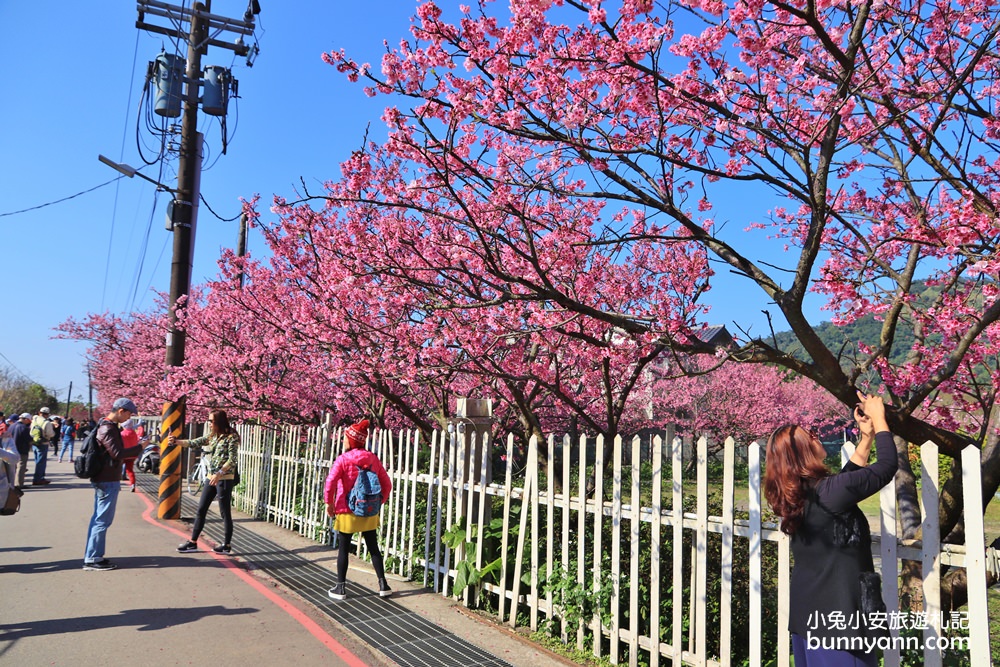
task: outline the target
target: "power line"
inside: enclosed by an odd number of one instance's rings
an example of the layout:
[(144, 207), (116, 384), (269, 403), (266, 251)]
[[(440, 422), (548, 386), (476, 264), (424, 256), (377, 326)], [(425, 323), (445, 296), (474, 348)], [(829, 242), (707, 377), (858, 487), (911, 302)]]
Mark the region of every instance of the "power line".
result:
[(30, 382), (35, 382), (35, 380), (22, 371), (5, 355), (0, 351), (0, 358), (3, 358), (6, 362), (10, 368), (11, 368), (15, 371), (22, 377)]
[(204, 196), (199, 193), (200, 200), (216, 218), (224, 222), (231, 222), (239, 219), (242, 214), (242, 212), (231, 218), (223, 218), (216, 213), (211, 207), (208, 203)]
[(6, 217), (36, 210), (69, 200), (99, 189), (117, 181), (124, 177), (124, 175), (120, 175), (112, 179), (101, 184), (88, 189), (66, 197), (35, 206), (15, 211), (0, 213), (0, 217)]
[(145, 262), (152, 225), (157, 205), (158, 191), (154, 194), (153, 201), (153, 205), (151, 209), (142, 241), (134, 277), (134, 282), (128, 310), (130, 312), (134, 311), (136, 297), (138, 293), (142, 272)]
[[(101, 310), (104, 306), (111, 264), (110, 260), (115, 232), (119, 192), (120, 188), (116, 187), (115, 195), (111, 215), (111, 226), (108, 241), (107, 252), (104, 263), (105, 268), (101, 299)], [(130, 87), (125, 107), (126, 107), (125, 119), (119, 155), (119, 161), (123, 159), (128, 127), (129, 110), (134, 89), (134, 78), (138, 54), (139, 34), (137, 33), (134, 48), (132, 68), (132, 75), (130, 79)]]

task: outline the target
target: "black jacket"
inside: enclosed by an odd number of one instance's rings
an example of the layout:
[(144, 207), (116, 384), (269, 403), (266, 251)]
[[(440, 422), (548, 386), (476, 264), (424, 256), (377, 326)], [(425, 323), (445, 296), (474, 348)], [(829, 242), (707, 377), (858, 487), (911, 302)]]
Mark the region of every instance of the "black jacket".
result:
[(883, 628), (867, 627), (871, 611), (884, 611), (877, 578), (874, 574), (870, 530), (866, 518), (856, 503), (873, 495), (892, 480), (898, 466), (896, 450), (890, 432), (879, 432), (875, 438), (878, 462), (863, 468), (849, 461), (840, 473), (821, 480), (809, 495), (802, 522), (792, 537), (791, 548), (794, 560), (790, 586), (789, 631), (804, 637), (881, 637), (887, 634)]
[(125, 448), (121, 435), (121, 431), (117, 423), (102, 418), (99, 423), (96, 437), (97, 441), (107, 452), (110, 460), (92, 480), (92, 482), (109, 482), (121, 480), (121, 466), (124, 458), (137, 457), (142, 453), (142, 445), (136, 445), (129, 448)]

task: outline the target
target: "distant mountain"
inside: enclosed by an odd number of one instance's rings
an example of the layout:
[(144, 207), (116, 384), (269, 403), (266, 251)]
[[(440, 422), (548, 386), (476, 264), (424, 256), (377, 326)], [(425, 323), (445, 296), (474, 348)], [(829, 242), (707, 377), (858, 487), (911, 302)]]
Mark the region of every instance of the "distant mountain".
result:
[[(879, 343), (883, 323), (870, 314), (849, 325), (837, 326), (827, 321), (815, 327), (818, 334), (827, 347), (841, 358), (841, 365), (846, 369), (853, 367), (853, 361), (858, 352), (858, 342), (874, 347)], [(892, 364), (902, 364), (914, 343), (913, 325), (905, 318), (901, 318), (896, 331), (893, 344), (888, 358)], [(776, 333), (777, 347), (804, 361), (808, 356), (802, 346), (790, 331)], [(914, 285), (913, 294), (919, 294), (916, 302), (922, 306), (930, 305), (940, 292), (940, 287), (927, 285), (920, 282)]]
[[(882, 322), (869, 315), (851, 324), (839, 327), (829, 322), (824, 322), (815, 327), (820, 338), (829, 349), (840, 356), (842, 366), (846, 368), (854, 366), (853, 361), (858, 351), (858, 342), (874, 347), (879, 344)], [(889, 357), (893, 364), (902, 363), (913, 344), (914, 338), (912, 327), (907, 323), (900, 322)], [(777, 346), (782, 350), (790, 353), (797, 358), (805, 360), (808, 356), (800, 343), (790, 331), (776, 333)]]

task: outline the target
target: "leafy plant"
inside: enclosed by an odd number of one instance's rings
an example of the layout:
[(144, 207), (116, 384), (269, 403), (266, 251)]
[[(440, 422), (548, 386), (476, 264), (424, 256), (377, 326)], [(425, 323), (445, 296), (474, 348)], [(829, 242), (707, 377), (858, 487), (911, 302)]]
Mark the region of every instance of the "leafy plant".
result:
[(602, 623), (611, 624), (610, 603), (613, 591), (613, 581), (608, 570), (602, 570), (598, 587), (595, 591), (591, 579), (582, 583), (577, 580), (575, 572), (577, 565), (571, 561), (568, 568), (564, 570), (560, 563), (554, 566), (552, 576), (545, 581), (541, 589), (547, 594), (552, 594), (557, 615), (566, 621), (567, 625), (573, 627), (588, 623), (595, 613), (599, 613)]
[[(477, 586), (502, 569), (502, 556), (497, 557), (480, 568), (476, 567), (475, 563), (476, 553), (475, 546), (478, 530), (474, 525), (470, 534), (466, 531), (464, 518), (450, 528), (442, 536), (442, 542), (455, 553), (463, 552), (463, 558), (456, 562), (456, 576), (453, 586), (455, 596), (461, 595), (470, 586)], [(486, 540), (503, 535), (503, 518), (494, 518), (486, 527), (482, 538)], [(517, 529), (513, 529), (511, 533), (516, 535)]]

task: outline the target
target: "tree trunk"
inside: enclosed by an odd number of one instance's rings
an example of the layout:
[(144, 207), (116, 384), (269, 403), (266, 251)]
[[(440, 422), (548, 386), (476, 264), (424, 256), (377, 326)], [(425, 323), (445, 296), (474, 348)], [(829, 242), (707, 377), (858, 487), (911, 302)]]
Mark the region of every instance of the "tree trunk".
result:
[[(909, 443), (903, 438), (894, 435), (897, 455), (898, 469), (895, 478), (895, 488), (898, 508), (897, 515), (901, 540), (913, 540), (918, 537), (921, 526), (921, 513), (914, 474), (909, 459)], [(923, 598), (921, 565), (919, 561), (902, 560), (900, 570), (900, 597), (901, 609), (916, 611), (923, 610)]]
[[(995, 405), (990, 408), (990, 417), (983, 430), (984, 434), (980, 469), (982, 478), (983, 512), (993, 499), (1000, 483), (1000, 437), (997, 430), (1000, 425), (1000, 406)], [(956, 460), (951, 476), (942, 489), (942, 499), (939, 516), (942, 535), (948, 535), (941, 541), (953, 544), (965, 544), (965, 532), (964, 523), (961, 519), (962, 503), (961, 469), (960, 460)], [(941, 580), (941, 610), (946, 611), (956, 610), (968, 603), (968, 582), (965, 568), (956, 568), (945, 573)], [(988, 571), (986, 585), (990, 587), (998, 583), (998, 577)], [(1000, 548), (1000, 538), (996, 538), (990, 546), (996, 548)], [(948, 499), (947, 512), (943, 498), (947, 493)]]

